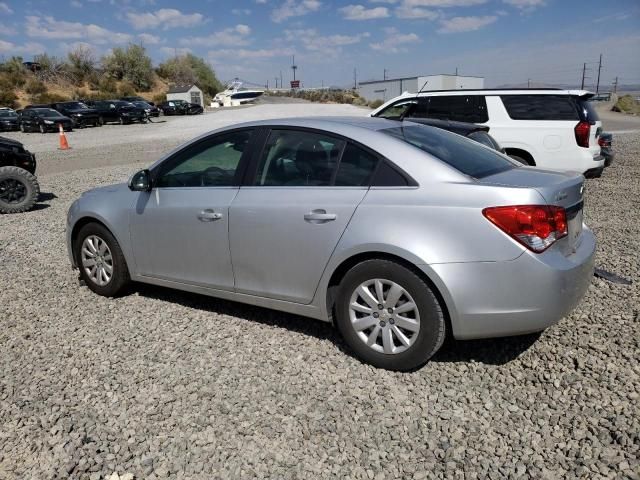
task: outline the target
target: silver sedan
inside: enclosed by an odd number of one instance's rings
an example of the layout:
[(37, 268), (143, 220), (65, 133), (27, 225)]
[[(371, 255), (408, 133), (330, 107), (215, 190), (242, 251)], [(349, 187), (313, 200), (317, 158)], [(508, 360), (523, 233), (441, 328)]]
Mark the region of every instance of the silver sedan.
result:
[(373, 118), (300, 118), (247, 123), (214, 131), (183, 145), (148, 168), (135, 173), (128, 183), (90, 190), (73, 203), (68, 213), (67, 238), (70, 260), (88, 287), (99, 295), (112, 296), (122, 294), (131, 281), (160, 285), (266, 307), (334, 323), (355, 353), (365, 361), (382, 368), (407, 371), (423, 364), (441, 347), (446, 335), (461, 339), (514, 335), (543, 330), (567, 314), (582, 298), (592, 277), (595, 239), (582, 220), (583, 176), (522, 167), (499, 153), (453, 133), (413, 123)]

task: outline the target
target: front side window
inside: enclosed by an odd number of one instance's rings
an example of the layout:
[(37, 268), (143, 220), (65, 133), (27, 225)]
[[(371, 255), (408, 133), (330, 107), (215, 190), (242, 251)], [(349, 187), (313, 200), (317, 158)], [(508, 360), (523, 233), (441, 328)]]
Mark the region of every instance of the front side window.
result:
[(416, 104), (416, 98), (411, 98), (400, 101), (386, 108), (375, 116), (390, 119), (399, 118), (403, 116)]
[(488, 119), (485, 96), (479, 95), (446, 95), (444, 96), (432, 96), (421, 98), (422, 101), (418, 108), (408, 116), (474, 123), (483, 123), (488, 121)]
[(247, 130), (219, 135), (210, 140), (199, 143), (179, 153), (172, 159), (167, 160), (166, 166), (161, 166), (159, 174), (155, 183), (158, 188), (185, 187), (200, 187), (233, 186), (235, 182), (235, 178), (243, 153), (249, 144), (252, 132)]
[(437, 128), (414, 124), (410, 126), (397, 127), (379, 130), (384, 133), (411, 145), (435, 157), (466, 175), (476, 178), (480, 178), (516, 167), (509, 159), (491, 150), (481, 147), (474, 141), (453, 133)]
[(269, 137), (259, 164), (255, 182), (256, 186), (331, 186), (345, 142), (328, 135), (304, 131), (288, 130), (273, 130)]

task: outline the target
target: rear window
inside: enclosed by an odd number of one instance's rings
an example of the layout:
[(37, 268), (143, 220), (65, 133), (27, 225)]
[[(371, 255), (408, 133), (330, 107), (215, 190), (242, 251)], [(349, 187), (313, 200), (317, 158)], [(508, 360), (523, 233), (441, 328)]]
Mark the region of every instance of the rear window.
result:
[(566, 95), (502, 95), (501, 98), (510, 118), (514, 120), (541, 120), (564, 121), (576, 121), (580, 120), (578, 107), (574, 98)]
[(592, 124), (600, 120), (596, 110), (592, 102), (582, 99), (578, 99), (578, 105), (580, 109), (580, 114), (582, 120), (590, 122)]
[(466, 138), (437, 128), (418, 125), (397, 127), (379, 130), (384, 133), (414, 146), (426, 152), (465, 174), (475, 178), (481, 178), (516, 167), (511, 161), (496, 152), (478, 145), (475, 141)]

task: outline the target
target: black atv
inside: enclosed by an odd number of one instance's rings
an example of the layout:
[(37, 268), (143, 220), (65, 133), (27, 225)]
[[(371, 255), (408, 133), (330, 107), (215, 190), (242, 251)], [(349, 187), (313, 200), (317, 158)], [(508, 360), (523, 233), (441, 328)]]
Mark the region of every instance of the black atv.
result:
[(22, 143), (0, 136), (0, 213), (19, 213), (27, 211), (32, 208), (38, 199), (40, 191), (39, 185), (35, 176), (36, 164), (35, 155), (26, 150)]

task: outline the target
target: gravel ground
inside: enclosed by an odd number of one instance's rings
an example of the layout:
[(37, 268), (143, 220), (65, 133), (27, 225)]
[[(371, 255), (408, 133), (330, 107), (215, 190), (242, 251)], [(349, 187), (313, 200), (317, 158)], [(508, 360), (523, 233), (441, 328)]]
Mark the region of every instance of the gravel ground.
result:
[(599, 237), (598, 265), (633, 280), (631, 287), (594, 279), (583, 302), (572, 314), (540, 335), (470, 342), (448, 342), (432, 361), (415, 373), (405, 374), (376, 370), (351, 357), (329, 324), (271, 311), (145, 285), (124, 298), (106, 300), (77, 285), (76, 274), (69, 268), (64, 241), (65, 213), (70, 203), (86, 188), (126, 179), (136, 164), (40, 176), (44, 199), (32, 213), (0, 217), (0, 404), (0, 479), (101, 478), (173, 478), (338, 478), (342, 479), (501, 478), (640, 478), (640, 370), (639, 327), (640, 176), (640, 134), (616, 136), (617, 161), (601, 179), (587, 181), (586, 220)]

